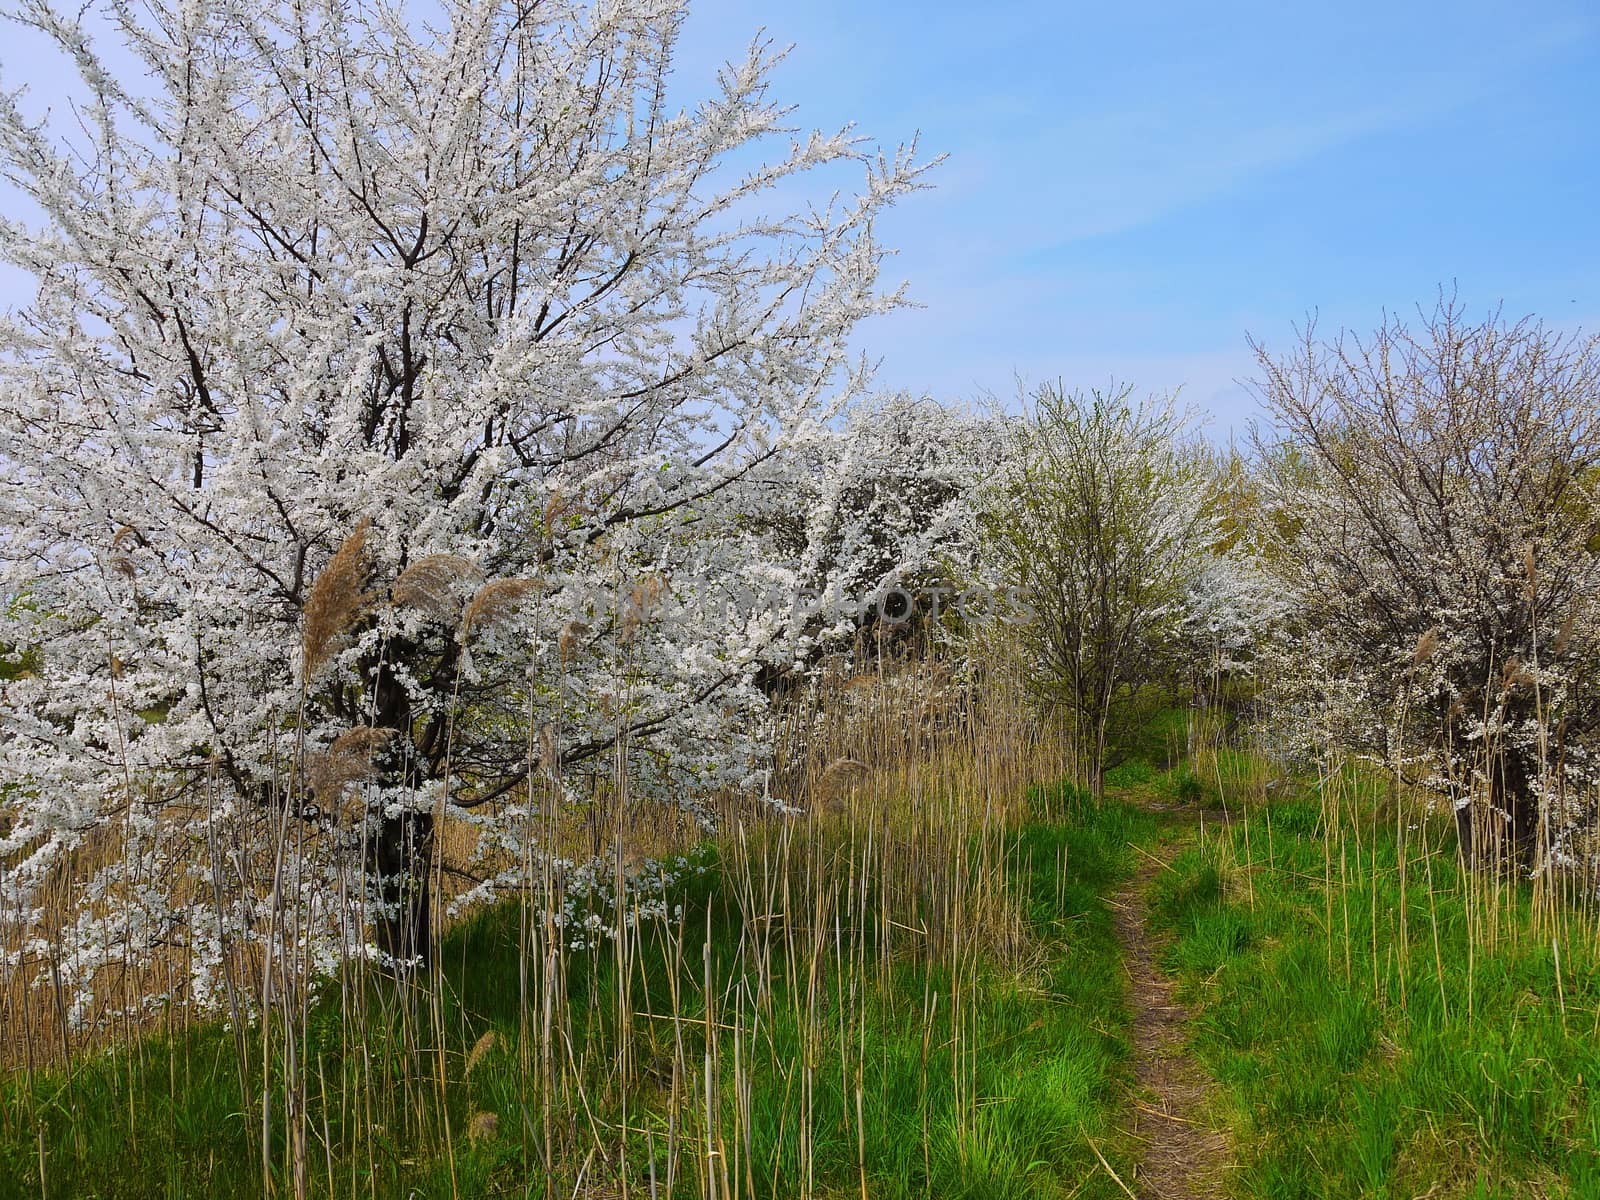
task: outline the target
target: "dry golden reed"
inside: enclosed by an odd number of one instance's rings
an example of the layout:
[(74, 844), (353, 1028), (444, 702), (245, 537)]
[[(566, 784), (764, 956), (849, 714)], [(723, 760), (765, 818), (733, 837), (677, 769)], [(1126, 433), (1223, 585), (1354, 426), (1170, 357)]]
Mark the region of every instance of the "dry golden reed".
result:
[(1525, 686), (1529, 686), (1534, 682), (1534, 678), (1520, 657), (1512, 656), (1503, 664), (1502, 689), (1506, 692), (1511, 692)]
[(666, 588), (665, 580), (657, 575), (650, 575), (639, 581), (631, 588), (623, 609), (620, 626), (620, 638), (625, 643), (633, 640), (641, 626), (647, 623)]
[(462, 618), (460, 631), (463, 641), (475, 632), (487, 629), (510, 616), (526, 598), (537, 593), (542, 587), (540, 580), (528, 578), (502, 578), (488, 581), (479, 588), (466, 608)]
[(830, 763), (816, 778), (811, 787), (815, 800), (827, 807), (830, 811), (842, 808), (849, 793), (870, 774), (870, 767), (855, 758), (841, 757)]
[(331, 659), (343, 637), (370, 605), (372, 596), (366, 589), (370, 567), (366, 544), (371, 521), (363, 517), (350, 535), (343, 541), (315, 581), (305, 606), (302, 648), (302, 678), (308, 681)]
[(345, 791), (353, 784), (367, 781), (373, 777), (372, 757), (385, 747), (395, 735), (395, 730), (361, 725), (348, 730), (333, 741), (326, 750), (311, 756), (308, 763), (307, 780), (319, 802), (340, 810)]
[(462, 588), (482, 583), (483, 573), (476, 563), (463, 556), (448, 554), (432, 554), (417, 559), (398, 576), (391, 590), (391, 599), (396, 605), (417, 609), (441, 621), (454, 623), (460, 614), (463, 606)]
[(558, 642), (559, 660), (564, 668), (570, 663), (579, 642), (589, 630), (588, 624), (578, 621), (570, 621), (560, 631)]
[(547, 539), (553, 534), (556, 524), (566, 515), (572, 511), (572, 507), (560, 487), (553, 489), (547, 500), (542, 513), (542, 525), (544, 534)]
[(554, 725), (546, 723), (539, 730), (539, 753), (538, 760), (540, 768), (553, 778), (559, 771), (561, 763), (561, 751), (560, 740)]
[(480, 1036), (471, 1049), (466, 1059), (463, 1076), (470, 1076), (476, 1066), (491, 1053), (500, 1048), (501, 1038), (497, 1031), (490, 1029)]
[(1563, 654), (1569, 645), (1575, 629), (1577, 615), (1575, 611), (1568, 615), (1561, 625), (1551, 646), (1552, 652), (1557, 655)]
[(132, 547), (149, 545), (137, 529), (130, 525), (124, 524), (115, 531), (111, 543), (113, 554), (110, 561), (112, 569), (117, 573), (131, 579), (136, 575), (136, 566), (131, 553)]
[(1433, 656), (1437, 650), (1440, 642), (1439, 628), (1435, 627), (1426, 631), (1419, 637), (1412, 655), (1412, 664), (1413, 668), (1420, 666)]

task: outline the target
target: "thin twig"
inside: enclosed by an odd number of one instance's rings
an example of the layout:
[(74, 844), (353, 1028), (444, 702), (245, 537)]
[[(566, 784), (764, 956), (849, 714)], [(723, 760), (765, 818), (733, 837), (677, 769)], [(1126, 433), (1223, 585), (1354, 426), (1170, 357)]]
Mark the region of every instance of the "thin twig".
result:
[(1094, 1139), (1087, 1138), (1088, 1143), (1103, 1167), (1122, 1190), (1132, 1200), (1138, 1200), (1137, 1196), (1127, 1185), (1110, 1165), (1101, 1152)]

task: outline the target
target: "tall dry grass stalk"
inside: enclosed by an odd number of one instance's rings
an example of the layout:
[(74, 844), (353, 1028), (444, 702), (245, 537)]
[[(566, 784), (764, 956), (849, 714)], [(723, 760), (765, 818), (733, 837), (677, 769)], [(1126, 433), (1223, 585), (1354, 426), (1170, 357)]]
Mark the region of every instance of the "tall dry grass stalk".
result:
[[(1452, 796), (1420, 784), (1418, 765), (1402, 754), (1413, 717), (1403, 698), (1398, 707), (1393, 752), (1384, 767), (1343, 754), (1337, 744), (1324, 745), (1317, 783), (1324, 843), (1325, 924), (1328, 968), (1370, 988), (1375, 1004), (1406, 1006), (1413, 954), (1432, 967), (1441, 1013), (1460, 1009), (1470, 1021), (1477, 1001), (1478, 966), (1491, 955), (1532, 946), (1550, 950), (1558, 971), (1574, 945), (1593, 950), (1600, 942), (1600, 785), (1575, 795), (1550, 748), (1556, 742), (1542, 694), (1536, 657), (1529, 663), (1513, 657), (1495, 667), (1499, 688), (1532, 690), (1537, 721), (1539, 814), (1532, 848), (1516, 844), (1511, 821), (1492, 784), (1510, 752), (1489, 711), (1479, 715), (1490, 736), (1448, 746), (1459, 793)], [(1458, 897), (1465, 915), (1464, 995), (1449, 992), (1441, 926), (1441, 900)], [(1415, 669), (1436, 650), (1437, 636), (1424, 633), (1411, 658)], [(1367, 912), (1353, 915), (1350, 906), (1353, 894), (1363, 893)], [(1392, 908), (1393, 942), (1379, 937)]]
[(483, 584), (483, 571), (475, 562), (462, 556), (447, 554), (436, 554), (420, 557), (399, 574), (391, 588), (391, 599), (398, 606), (418, 609), (447, 624), (454, 624), (461, 616), (463, 604), (462, 592)]
[[(1351, 754), (1328, 734), (1310, 757), (1317, 765), (1313, 780), (1304, 781), (1300, 754), (1280, 755), (1266, 739), (1274, 724), (1271, 713), (1236, 740), (1224, 737), (1214, 717), (1215, 687), (1190, 716), (1188, 754), (1192, 771), (1211, 783), (1232, 816), (1248, 818), (1240, 835), (1221, 842), (1222, 863), (1240, 894), (1254, 902), (1254, 876), (1263, 852), (1271, 860), (1275, 802), (1299, 798), (1308, 782), (1318, 802), (1326, 963), (1351, 985), (1367, 988), (1380, 1008), (1406, 1009), (1414, 986), (1427, 988), (1446, 1016), (1459, 1009), (1470, 1019), (1477, 1001), (1478, 966), (1491, 954), (1537, 947), (1559, 965), (1600, 947), (1600, 785), (1575, 790), (1558, 763), (1556, 723), (1542, 695), (1536, 645), (1529, 662), (1512, 659), (1494, 666), (1495, 683), (1502, 689), (1528, 688), (1534, 699), (1539, 765), (1535, 782), (1543, 801), (1531, 850), (1514, 842), (1512, 823), (1491, 784), (1509, 752), (1502, 733), (1446, 747), (1460, 785), (1456, 796), (1425, 786), (1429, 762), (1406, 756), (1417, 717), (1404, 694), (1397, 703), (1390, 756), (1381, 761)], [(1446, 960), (1445, 899), (1458, 899), (1465, 914), (1466, 963), (1459, 975)], [(1437, 630), (1422, 633), (1409, 658), (1413, 672), (1423, 667), (1440, 647)], [(1495, 730), (1494, 712), (1478, 713), (1481, 725)], [(1465, 987), (1453, 993), (1445, 980), (1464, 977)]]
[[(516, 922), (518, 1018), (502, 1049), (484, 1033), (463, 1044), (461, 1075), (495, 1052), (517, 1062), (522, 1113), (474, 1113), (471, 1130), (516, 1128), (529, 1169), (553, 1194), (737, 1196), (814, 1193), (821, 1132), (813, 1115), (821, 1081), (855, 1096), (858, 1154), (872, 1115), (860, 1103), (864, 1057), (872, 1037), (867, 997), (907, 962), (936, 966), (951, 988), (921, 997), (922, 1012), (954, 1019), (953, 1085), (964, 1099), (962, 1136), (978, 1137), (976, 1015), (963, 1007), (980, 963), (1025, 962), (1028, 938), (1011, 879), (1017, 866), (1010, 837), (1029, 783), (1059, 777), (1070, 757), (1057, 738), (1035, 721), (1017, 676), (972, 667), (861, 658), (839, 661), (784, 711), (777, 725), (771, 791), (791, 802), (776, 808), (770, 796), (721, 795), (717, 842), (726, 929), (712, 937), (681, 912), (653, 916), (634, 905), (609, 914), (616, 934), (601, 949), (574, 950), (571, 930), (560, 925), (565, 883), (552, 855), (530, 867)], [(621, 754), (610, 786), (585, 824), (554, 802), (530, 804), (543, 846), (596, 851), (614, 864), (615, 890), (650, 857), (688, 850), (699, 835), (690, 822), (662, 820), (658, 807), (635, 799)], [(791, 1150), (803, 1166), (799, 1179), (756, 1177), (754, 1082), (777, 1075), (797, 1103)], [(560, 787), (559, 769), (529, 730), (532, 799), (551, 801)], [(593, 971), (596, 954), (607, 960), (615, 983), (607, 993), (585, 992), (586, 1010), (574, 1011), (568, 982), (575, 971)], [(803, 1030), (799, 1057), (778, 1056), (769, 1031), (776, 1025)], [(653, 965), (668, 981), (665, 1003), (645, 974)], [(583, 1034), (598, 1027), (612, 1031), (604, 1040)]]
[(314, 581), (304, 608), (302, 643), (302, 680), (309, 680), (331, 659), (342, 639), (374, 599), (368, 588), (370, 569), (366, 540), (370, 530), (370, 520), (363, 518), (341, 544)]
[[(1030, 969), (1030, 943), (1014, 880), (1020, 868), (1014, 836), (1030, 784), (1061, 778), (1075, 759), (1054, 728), (1036, 718), (1016, 666), (1000, 647), (959, 661), (897, 659), (868, 649), (832, 662), (777, 714), (767, 794), (714, 796), (720, 898), (714, 939), (681, 912), (660, 912), (626, 883), (655, 860), (691, 851), (706, 835), (685, 810), (638, 796), (621, 740), (611, 777), (583, 809), (566, 803), (554, 730), (529, 726), (525, 884), (513, 900), (516, 1025), (490, 1031), (470, 1024), (471, 997), (446, 997), (444, 970), (384, 978), (362, 955), (350, 955), (315, 997), (307, 913), (329, 905), (355, 928), (368, 925), (364, 851), (345, 838), (313, 837), (282, 802), (253, 812), (214, 804), (195, 813), (219, 926), (230, 919), (229, 896), (251, 896), (266, 936), (226, 941), (226, 1007), (240, 1087), (258, 1138), (263, 1194), (371, 1194), (394, 1144), (454, 1161), (459, 1145), (509, 1139), (531, 1175), (561, 1194), (738, 1196), (815, 1193), (823, 1084), (855, 1097), (852, 1139), (861, 1155), (873, 1114), (860, 1099), (874, 1031), (871, 998), (904, 966), (928, 967), (916, 1006), (926, 1029), (948, 1028), (950, 1085), (960, 1099), (958, 1138), (980, 1138), (978, 1020), (971, 999), (979, 970)], [(315, 754), (287, 726), (276, 790), (348, 812), (352, 838), (387, 732), (360, 725)], [(11, 1061), (35, 1069), (62, 1062), (88, 1043), (69, 1034), (67, 988), (27, 992), (12, 973), (0, 994)], [(120, 991), (127, 1017), (94, 1036), (136, 1046), (141, 1033), (190, 1023), (184, 955), (128, 962)], [(303, 665), (314, 673), (367, 605), (361, 528), (336, 553), (308, 608)], [(779, 1078), (795, 1101), (791, 1150), (805, 1166), (800, 1179), (757, 1178), (755, 1080)], [(563, 860), (608, 860), (621, 907), (602, 911), (615, 936), (580, 950), (562, 916), (571, 895)], [(475, 866), (475, 830), (441, 805), (434, 874), (441, 915)], [(518, 1109), (479, 1106), (450, 1121), (456, 1095), (492, 1063), (515, 1064)], [(468, 633), (534, 593), (535, 580), (480, 587), (459, 618)], [(415, 605), (436, 607), (462, 576), (460, 564), (439, 562), (418, 570), (402, 591)], [(308, 896), (294, 862), (315, 860), (340, 881), (335, 896)], [(575, 1010), (571, 981), (603, 960), (617, 984), (607, 993), (588, 990)], [(62, 938), (68, 938), (82, 871), (66, 868), (58, 883)], [(798, 1057), (779, 1055), (770, 1032), (777, 1023), (804, 1032)], [(336, 1016), (337, 1053), (310, 1033), (318, 1007)], [(79, 851), (82, 858), (124, 852), (110, 836)], [(641, 625), (655, 597), (647, 588), (632, 599)], [(665, 1001), (647, 973), (665, 965), (670, 985)], [(160, 990), (172, 1001), (153, 1011), (137, 1002)], [(641, 1129), (653, 1154), (636, 1149)], [(253, 828), (274, 821), (265, 840)]]

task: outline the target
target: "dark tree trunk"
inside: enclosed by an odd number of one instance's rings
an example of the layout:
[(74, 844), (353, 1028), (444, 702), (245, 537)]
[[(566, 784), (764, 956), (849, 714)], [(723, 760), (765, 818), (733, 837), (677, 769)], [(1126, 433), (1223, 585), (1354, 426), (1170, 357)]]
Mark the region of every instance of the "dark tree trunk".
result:
[[(395, 814), (377, 813), (376, 828), (369, 841), (366, 867), (372, 892), (381, 905), (375, 928), (378, 948), (398, 963), (405, 962), (424, 969), (430, 964), (432, 863), (434, 814), (407, 809)], [(375, 666), (373, 687), (374, 725), (394, 732), (387, 747), (374, 758), (378, 782), (386, 788), (397, 787), (412, 794), (423, 784), (427, 772), (411, 740), (414, 721), (410, 696), (386, 661)], [(391, 645), (390, 655), (400, 655), (406, 647)], [(397, 975), (408, 969), (397, 967)]]
[[(1457, 830), (1464, 861), (1474, 868), (1514, 868), (1526, 871), (1535, 865), (1538, 846), (1539, 804), (1532, 787), (1534, 775), (1524, 757), (1516, 754), (1500, 754), (1490, 769), (1487, 812), (1475, 803), (1456, 809)], [(1475, 821), (1475, 813), (1482, 815)]]
[(431, 884), (430, 871), (434, 819), (432, 814), (407, 811), (395, 816), (382, 816), (371, 844), (369, 867), (375, 894), (383, 906), (376, 927), (378, 948), (398, 962), (414, 962), (425, 970), (430, 960)]
[(1454, 811), (1458, 836), (1458, 842), (1463, 862), (1470, 867), (1478, 866), (1476, 853), (1477, 849), (1474, 833), (1474, 804), (1470, 801), (1465, 804), (1457, 806)]
[(1533, 792), (1533, 773), (1521, 755), (1503, 755), (1492, 777), (1491, 798), (1494, 807), (1504, 813), (1508, 839), (1507, 852), (1514, 862), (1524, 869), (1532, 867), (1536, 862), (1538, 821), (1538, 801)]

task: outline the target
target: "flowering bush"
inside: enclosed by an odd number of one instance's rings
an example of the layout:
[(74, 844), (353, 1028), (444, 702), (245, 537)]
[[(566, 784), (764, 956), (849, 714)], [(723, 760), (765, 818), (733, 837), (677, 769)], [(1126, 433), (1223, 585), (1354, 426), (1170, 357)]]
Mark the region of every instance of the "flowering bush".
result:
[(1600, 555), (1600, 341), (1559, 336), (1533, 323), (1471, 322), (1447, 303), (1417, 332), (1390, 321), (1369, 341), (1306, 342), (1286, 360), (1261, 355), (1264, 397), (1276, 421), (1272, 443), (1261, 447), (1265, 559), (1292, 604), (1276, 675), (1304, 719), (1305, 741), (1357, 749), (1445, 793), (1456, 806), (1463, 847), (1470, 856), (1502, 854), (1528, 868), (1575, 858), (1574, 838), (1590, 823), (1600, 700), (1593, 684), (1600, 661)]

